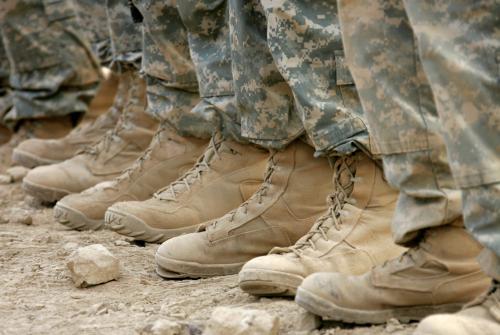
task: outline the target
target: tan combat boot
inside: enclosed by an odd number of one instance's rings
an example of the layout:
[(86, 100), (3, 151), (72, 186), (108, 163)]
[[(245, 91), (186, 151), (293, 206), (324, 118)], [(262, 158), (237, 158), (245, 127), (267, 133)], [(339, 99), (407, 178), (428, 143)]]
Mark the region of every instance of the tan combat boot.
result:
[(99, 116), (94, 122), (84, 123), (71, 131), (67, 136), (59, 139), (43, 139), (35, 138), (26, 140), (20, 143), (14, 150), (12, 156), (12, 161), (16, 164), (31, 168), (38, 166), (59, 163), (74, 156), (85, 147), (90, 145), (98, 141), (104, 136), (107, 131), (112, 130), (115, 126), (126, 102), (129, 89), (129, 83), (131, 79), (130, 74), (126, 74), (121, 77), (117, 95), (116, 94), (113, 106), (104, 114)]
[(413, 335), (496, 335), (500, 334), (500, 284), (495, 280), (487, 293), (466, 306), (462, 311), (454, 314), (439, 314), (430, 316), (421, 321)]
[(360, 276), (349, 276), (345, 274), (320, 272), (308, 276), (299, 287), (295, 299), (298, 304), (313, 313), (332, 320), (360, 324), (381, 324), (392, 318), (405, 322), (421, 319), (429, 314), (454, 312), (460, 309), (462, 305), (472, 300), (481, 294), (488, 288), (490, 281), (481, 271), (476, 259), (482, 247), (461, 227), (448, 225), (437, 228), (428, 229), (417, 247), (413, 247), (399, 257), (391, 260), (382, 265), (374, 267), (370, 272)]
[(6, 127), (0, 124), (0, 145), (5, 143), (9, 142), (10, 139), (12, 135), (12, 132)]
[(82, 230), (95, 230), (103, 227), (105, 212), (109, 206), (120, 201), (142, 201), (149, 198), (160, 188), (176, 180), (194, 164), (205, 148), (207, 141), (194, 138), (180, 137), (164, 123), (156, 133), (150, 146), (136, 162), (119, 177), (111, 181), (103, 182), (81, 193), (68, 195), (59, 201), (54, 208), (54, 217), (61, 223), (73, 229)]
[(107, 133), (100, 141), (72, 158), (57, 164), (38, 167), (30, 171), (23, 181), (23, 187), (26, 192), (44, 202), (54, 202), (71, 193), (78, 193), (101, 182), (116, 178), (136, 160), (146, 150), (152, 139), (154, 133), (151, 129), (158, 124), (145, 113), (145, 84), (142, 79), (137, 78), (131, 85), (129, 100), (115, 128)]
[(398, 196), (398, 192), (391, 188), (383, 178), (383, 172), (366, 154), (359, 152), (353, 155), (337, 158), (334, 164), (334, 192), (328, 197), (329, 207), (327, 214), (319, 218), (311, 230), (290, 248), (274, 248), (269, 255), (255, 258), (246, 263), (239, 274), (239, 285), (245, 292), (261, 295), (295, 295), (296, 290), (304, 278), (313, 273), (325, 271), (356, 275), (365, 273), (375, 266), (402, 253), (405, 249), (393, 244), (390, 225)]
[(151, 199), (141, 202), (134, 201), (117, 203), (109, 208), (105, 216), (106, 223), (112, 229), (121, 234), (150, 242), (160, 242), (181, 234), (195, 231), (201, 223), (221, 216), (238, 206), (252, 195), (260, 186), (268, 152), (256, 147), (222, 139), (216, 135), (202, 157), (186, 174), (165, 188), (161, 190)]
[(247, 201), (234, 210), (216, 220), (206, 223), (198, 232), (177, 237), (163, 243), (156, 253), (156, 260), (159, 274), (165, 278), (186, 277), (204, 277), (237, 273), (244, 263), (255, 257), (267, 254), (274, 247), (285, 247), (293, 244), (308, 231), (321, 214), (326, 210), (325, 198), (330, 190), (329, 182), (332, 177), (332, 170), (327, 160), (323, 158), (315, 159), (313, 149), (300, 141), (295, 141), (282, 152), (274, 153), (269, 160), (264, 182), (257, 192)]
[(101, 71), (103, 78), (97, 91), (89, 106), (88, 114), (89, 118), (94, 119), (108, 111), (108, 109), (115, 105), (115, 98), (121, 84), (121, 76), (116, 75), (109, 69), (105, 67), (101, 67)]
[(16, 126), (7, 143), (4, 143), (0, 148), (0, 161), (1, 165), (8, 166), (12, 164), (12, 155), (13, 149), (26, 139), (35, 138), (51, 139), (63, 137), (70, 132), (74, 124), (71, 114), (66, 116), (25, 120), (20, 121)]

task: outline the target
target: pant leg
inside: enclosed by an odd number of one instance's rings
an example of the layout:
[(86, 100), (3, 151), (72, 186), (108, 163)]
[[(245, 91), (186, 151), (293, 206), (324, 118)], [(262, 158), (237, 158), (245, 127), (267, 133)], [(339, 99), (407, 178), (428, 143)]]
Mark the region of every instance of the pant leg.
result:
[[(0, 37), (0, 124), (2, 124), (2, 120), (6, 113), (11, 109), (12, 105), (12, 99), (10, 89), (9, 80), (10, 68), (6, 53), (2, 41)], [(0, 34), (1, 37), (1, 31)]]
[(270, 148), (281, 149), (296, 138), (302, 135), (304, 130), (298, 114), (294, 109), (292, 92), (276, 66), (267, 44), (267, 24), (265, 14), (259, 0), (229, 0), (231, 48), (232, 66), (236, 97), (241, 116), (242, 135), (254, 143)]
[(94, 53), (100, 61), (101, 65), (106, 66), (111, 62), (111, 50), (106, 12), (106, 1), (102, 0), (73, 0), (73, 4), (75, 7), (80, 26), (87, 39), (91, 44)]
[(187, 30), (183, 24), (175, 1), (153, 1), (138, 0), (134, 1), (144, 18), (144, 56), (142, 68), (147, 77), (148, 87), (148, 110), (162, 120), (168, 122), (180, 135), (207, 138), (211, 136), (214, 129), (210, 123), (210, 116), (203, 112), (194, 108), (200, 101), (195, 68), (190, 56)]
[(68, 115), (72, 113), (86, 113), (90, 101), (95, 93), (99, 79), (98, 63), (94, 58), (87, 42), (80, 35), (76, 21), (74, 9), (68, 1), (55, 2), (48, 0), (7, 0), (0, 3), (0, 23), (2, 38), (10, 66), (10, 84), (13, 90), (13, 108), (4, 116), (4, 122), (14, 123), (24, 119)]
[(447, 224), (461, 218), (461, 195), (454, 182), (450, 171), (440, 125), (431, 90), (418, 59), (412, 31), (401, 0), (339, 0), (339, 14), (346, 56), (359, 93), (376, 151), (383, 154), (384, 170), (389, 183), (401, 191), (393, 221), (393, 234), (396, 242), (405, 244), (413, 241), (423, 229)]
[(134, 23), (128, 6), (126, 0), (106, 0), (106, 11), (109, 35), (111, 46), (112, 60), (110, 67), (116, 72), (121, 72), (125, 70), (130, 70), (139, 71), (141, 66), (142, 54), (142, 32), (141, 25)]
[(465, 224), (479, 242), (489, 249), (491, 258), (496, 256), (497, 260), (488, 262), (484, 270), (500, 280), (500, 268), (498, 259), (500, 255), (500, 93), (499, 86), (500, 24), (500, 2), (493, 0), (476, 1), (470, 0), (409, 1), (404, 0), (412, 28), (417, 38), (420, 58), (434, 95), (440, 120), (443, 126), (449, 159), (454, 178), (458, 186), (463, 189), (464, 214)]
[(261, 0), (267, 19), (267, 43), (279, 71), (293, 91), (295, 106), (307, 134), (312, 141), (317, 152), (353, 152), (357, 148), (351, 143), (363, 140), (367, 137), (367, 133), (362, 110), (351, 75), (344, 62), (343, 50), (337, 12), (337, 5), (335, 0), (324, 1), (304, 0), (287, 0), (281, 1)]
[(241, 142), (246, 142), (241, 135), (241, 125), (240, 114), (236, 103), (231, 66), (231, 54), (229, 28), (228, 19), (229, 21), (228, 5), (226, 0), (186, 0), (177, 2), (177, 6), (183, 22), (188, 31), (188, 38), (191, 57), (195, 66), (201, 100), (195, 108), (196, 113), (203, 114), (212, 127), (221, 132), (224, 137)]

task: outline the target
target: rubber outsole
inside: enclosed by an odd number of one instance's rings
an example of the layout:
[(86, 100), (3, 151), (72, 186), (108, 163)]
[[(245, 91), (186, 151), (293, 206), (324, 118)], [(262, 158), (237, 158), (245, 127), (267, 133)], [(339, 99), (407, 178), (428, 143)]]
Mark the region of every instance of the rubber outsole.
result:
[(187, 278), (205, 278), (217, 276), (223, 276), (237, 274), (245, 263), (225, 264), (204, 264), (174, 260), (163, 256), (157, 253), (155, 257), (157, 266), (167, 273), (171, 272), (179, 275), (183, 275)]
[(53, 213), (55, 220), (63, 225), (72, 229), (81, 231), (86, 230), (99, 230), (104, 228), (105, 224), (103, 219), (97, 220), (90, 219), (78, 210), (63, 205), (58, 203), (54, 208)]
[(23, 166), (31, 169), (38, 166), (54, 164), (61, 162), (61, 161), (48, 160), (24, 151), (18, 149), (14, 149), (12, 155), (12, 160), (14, 164)]
[(22, 187), (28, 194), (33, 196), (43, 202), (49, 203), (53, 203), (59, 200), (70, 193), (70, 192), (64, 190), (51, 188), (36, 184), (30, 182), (25, 179), (23, 179)]
[(148, 226), (145, 222), (134, 216), (127, 213), (123, 213), (111, 208), (106, 211), (104, 220), (106, 225), (112, 230), (118, 233), (138, 240), (142, 240), (151, 243), (161, 243), (173, 237), (189, 233), (195, 232), (198, 226), (197, 225), (176, 229), (159, 229)]
[(253, 295), (272, 296), (295, 296), (297, 288), (302, 282), (304, 278), (301, 276), (278, 271), (273, 271), (265, 269), (242, 269), (239, 273), (239, 285), (242, 290)]
[(342, 308), (329, 301), (328, 301), (301, 287), (299, 287), (294, 301), (300, 306), (312, 313), (320, 316), (327, 320), (364, 325), (365, 324), (382, 324), (393, 318), (402, 323), (407, 323), (413, 321), (419, 321), (429, 315), (440, 313), (454, 313), (461, 309), (462, 303), (433, 306), (419, 306), (405, 307), (373, 311), (357, 310)]

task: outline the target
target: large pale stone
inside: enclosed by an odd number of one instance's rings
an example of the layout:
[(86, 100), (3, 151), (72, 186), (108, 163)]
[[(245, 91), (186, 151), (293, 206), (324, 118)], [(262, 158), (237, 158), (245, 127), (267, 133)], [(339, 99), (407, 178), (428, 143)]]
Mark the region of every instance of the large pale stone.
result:
[(99, 244), (95, 244), (79, 248), (70, 255), (67, 264), (69, 270), (76, 287), (83, 287), (105, 283), (118, 278), (119, 276), (119, 260), (114, 256), (103, 246)]
[(240, 308), (218, 307), (213, 312), (203, 335), (277, 335), (279, 332), (279, 318), (264, 311)]

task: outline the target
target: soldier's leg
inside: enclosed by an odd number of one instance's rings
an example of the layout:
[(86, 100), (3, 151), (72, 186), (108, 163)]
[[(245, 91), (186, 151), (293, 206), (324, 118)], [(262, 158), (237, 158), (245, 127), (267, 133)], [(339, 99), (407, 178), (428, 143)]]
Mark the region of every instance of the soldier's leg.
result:
[(93, 52), (98, 58), (102, 66), (106, 66), (110, 63), (112, 56), (110, 44), (110, 40), (106, 10), (106, 1), (100, 0), (72, 0), (76, 10), (80, 26), (85, 34), (87, 40), (91, 43)]
[[(240, 187), (256, 189), (261, 180), (267, 152), (242, 143), (239, 133), (238, 115), (235, 107), (232, 91), (230, 61), (227, 57), (229, 50), (229, 40), (228, 29), (225, 23), (225, 3), (218, 2), (219, 6), (198, 6), (204, 1), (189, 1), (178, 4), (181, 9), (177, 12), (174, 1), (167, 1), (161, 6), (149, 6), (138, 0), (138, 7), (143, 15), (150, 48), (145, 50), (144, 69), (150, 79), (148, 90), (149, 109), (187, 140), (194, 141), (193, 136), (207, 138), (213, 135), (209, 145), (198, 162), (180, 179), (167, 186), (153, 198), (146, 201), (117, 204), (108, 210), (108, 217), (113, 220), (111, 226), (121, 233), (154, 242), (159, 242), (184, 232), (191, 232), (202, 222), (221, 216), (244, 201)], [(203, 97), (198, 96), (198, 84), (201, 89)], [(187, 20), (184, 26), (179, 13)], [(201, 22), (209, 27), (202, 31)]]
[(388, 181), (401, 190), (393, 222), (393, 232), (396, 242), (410, 244), (411, 248), (401, 256), (373, 269), (361, 276), (321, 273), (308, 277), (299, 288), (297, 301), (311, 311), (337, 320), (360, 323), (381, 323), (392, 317), (405, 321), (421, 318), (436, 311), (452, 311), (474, 298), (488, 286), (488, 280), (481, 272), (475, 259), (481, 247), (464, 231), (460, 205), (460, 193), (455, 187), (448, 165), (438, 117), (430, 88), (418, 60), (414, 38), (402, 1), (348, 1), (339, 0), (339, 11), (346, 55), (377, 147), (383, 155), (385, 171)]
[[(10, 65), (10, 83), (13, 90), (13, 102), (14, 106), (4, 117), (4, 122), (14, 125), (23, 120), (66, 116), (73, 113), (83, 113), (87, 111), (88, 105), (95, 92), (99, 78), (99, 72), (98, 65), (91, 52), (88, 45), (78, 31), (74, 9), (68, 1), (59, 2), (27, 0), (11, 0), (2, 2), (0, 6), (1, 26), (2, 37)], [(30, 20), (25, 19), (30, 16)]]
[(455, 315), (440, 315), (428, 318), (419, 325), (416, 333), (433, 335), (457, 333), (478, 334), (495, 334), (500, 332), (500, 320), (493, 310), (499, 306), (500, 296), (500, 220), (500, 97), (498, 93), (498, 58), (500, 47), (498, 30), (500, 6), (497, 1), (480, 1), (462, 0), (458, 1), (440, 1), (438, 6), (432, 1), (413, 2), (405, 0), (405, 6), (418, 43), (419, 53), (424, 69), (433, 91), (444, 133), (451, 167), (456, 183), (462, 189), (465, 225), (476, 239), (485, 247), (479, 259), (483, 270), (496, 281), (486, 298)]
[(4, 115), (9, 111), (12, 106), (12, 101), (9, 84), (9, 65), (7, 57), (4, 49), (3, 44), (0, 37), (0, 145), (4, 143), (8, 142), (11, 136), (11, 132), (8, 128), (3, 125), (1, 121)]
[(373, 266), (399, 254), (403, 250), (392, 243), (390, 223), (398, 193), (388, 186), (382, 175), (381, 162), (377, 161), (369, 151), (368, 135), (361, 107), (352, 78), (345, 64), (339, 26), (336, 1), (301, 1), (289, 0), (277, 2), (262, 0), (267, 20), (267, 42), (279, 71), (293, 91), (294, 103), (309, 139), (316, 151), (316, 155), (328, 155), (334, 169), (332, 186), (329, 180), (323, 181), (330, 193), (328, 197), (329, 211), (316, 222), (306, 236), (289, 249), (275, 250), (272, 255), (257, 258), (247, 263), (240, 273), (240, 286), (248, 292), (259, 294), (277, 294), (294, 295), (297, 287), (306, 276), (317, 271), (332, 271), (350, 274), (358, 274), (367, 271)]
[[(46, 202), (55, 202), (67, 194), (78, 193), (98, 183), (120, 176), (122, 172), (133, 164), (135, 160), (143, 154), (151, 141), (157, 122), (146, 113), (146, 87), (145, 82), (139, 75), (139, 70), (141, 58), (141, 41), (140, 26), (133, 23), (127, 3), (120, 0), (108, 0), (107, 7), (113, 50), (113, 60), (112, 67), (118, 73), (127, 93), (122, 106), (116, 106), (118, 110), (111, 109), (85, 131), (80, 131), (70, 134), (76, 144), (94, 139), (78, 151), (76, 156), (56, 164), (38, 167), (30, 172), (23, 181), (23, 185), (28, 192)], [(82, 229), (89, 228), (97, 228), (102, 226), (102, 218), (91, 221), (80, 223)], [(60, 221), (67, 222), (69, 217), (61, 214)], [(74, 145), (70, 149), (78, 146)], [(56, 211), (56, 215), (61, 213)]]
[(12, 100), (10, 87), (9, 80), (10, 71), (10, 67), (6, 53), (1, 38), (0, 41), (0, 124), (2, 123), (1, 120), (3, 120), (4, 115), (9, 111), (12, 106)]

